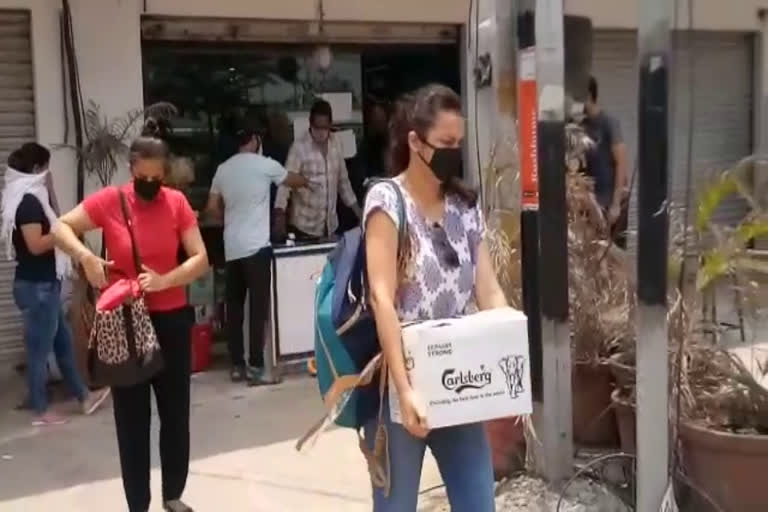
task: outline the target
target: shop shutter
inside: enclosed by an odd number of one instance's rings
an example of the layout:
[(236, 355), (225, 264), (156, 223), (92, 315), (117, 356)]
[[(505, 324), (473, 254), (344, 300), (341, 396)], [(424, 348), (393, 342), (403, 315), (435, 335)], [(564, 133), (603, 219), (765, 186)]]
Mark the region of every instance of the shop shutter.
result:
[[(33, 88), (33, 78), (30, 35), (30, 17), (28, 12), (0, 10), (0, 187), (4, 184), (5, 163), (10, 152), (25, 142), (35, 139)], [(20, 360), (23, 353), (22, 329), (20, 315), (13, 301), (12, 291), (15, 263), (7, 260), (4, 242), (0, 246), (0, 363)]]
[[(695, 109), (693, 143), (694, 195), (707, 178), (751, 153), (752, 149), (753, 67), (753, 38), (749, 34), (725, 32), (696, 32), (691, 35), (679, 34), (676, 40), (673, 65), (676, 80), (673, 101), (674, 137), (671, 149), (672, 161), (670, 192), (675, 203), (683, 205), (685, 194), (689, 113), (689, 47), (695, 52)], [(597, 30), (594, 37), (593, 58), (593, 73), (600, 85), (600, 103), (606, 110), (619, 119), (628, 149), (631, 175), (637, 167), (637, 104), (638, 84), (636, 32), (632, 31)], [(715, 214), (718, 221), (736, 223), (744, 216), (747, 207), (743, 200), (733, 199), (725, 203)], [(630, 214), (630, 231), (636, 230), (636, 197), (632, 199)], [(630, 237), (630, 248), (634, 248), (634, 237)], [(635, 177), (635, 194), (638, 181)]]

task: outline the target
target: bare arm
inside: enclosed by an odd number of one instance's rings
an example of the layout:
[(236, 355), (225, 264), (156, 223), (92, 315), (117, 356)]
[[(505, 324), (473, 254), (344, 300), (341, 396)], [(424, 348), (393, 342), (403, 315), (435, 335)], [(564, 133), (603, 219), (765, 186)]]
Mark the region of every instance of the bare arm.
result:
[(507, 307), (507, 303), (505, 295), (498, 282), (492, 263), (488, 247), (486, 242), (482, 241), (478, 247), (475, 292), (476, 299), (480, 310), (486, 310)]
[(218, 193), (212, 192), (209, 195), (205, 210), (206, 215), (220, 222), (223, 220), (224, 214), (224, 204), (222, 196)]
[(295, 143), (290, 149), (286, 160), (285, 167), (288, 173), (286, 178), (278, 189), (274, 206), (275, 210), (282, 212), (286, 210), (291, 191), (290, 185), (288, 182), (289, 179), (294, 180), (291, 176), (297, 176), (301, 177), (301, 165), (302, 161), (299, 146)]
[(291, 189), (296, 189), (306, 187), (308, 183), (307, 179), (303, 176), (297, 173), (288, 173), (286, 177), (280, 185), (282, 187), (288, 187)]
[(77, 261), (82, 263), (84, 258), (95, 255), (84, 245), (79, 236), (89, 231), (96, 229), (97, 227), (92, 221), (81, 204), (77, 206), (72, 210), (61, 217), (53, 230), (53, 235), (55, 240), (55, 244), (71, 256)]
[(97, 288), (105, 286), (107, 282), (105, 269), (113, 264), (95, 255), (79, 238), (80, 235), (97, 228), (81, 204), (59, 219), (53, 232), (56, 245), (72, 256), (73, 259), (82, 265), (87, 278), (91, 285)]
[(623, 142), (618, 142), (612, 146), (612, 151), (614, 158), (616, 168), (614, 196), (613, 202), (620, 205), (622, 200), (623, 200), (627, 184), (627, 178), (628, 174), (627, 169), (627, 157), (626, 144)]
[(42, 224), (36, 223), (22, 225), (20, 229), (27, 249), (32, 255), (40, 255), (50, 251), (54, 248), (54, 239), (52, 234), (42, 234)]
[(395, 299), (397, 287), (397, 257), (398, 233), (393, 221), (383, 211), (374, 211), (366, 222), (366, 259), (371, 295), (371, 305), (376, 321), (376, 327), (383, 354), (389, 366), (389, 371), (400, 396), (410, 390), (402, 349), (400, 323), (395, 307)]
[(199, 227), (195, 225), (182, 233), (181, 241), (188, 258), (180, 265), (166, 274), (162, 276), (163, 285), (162, 288), (173, 288), (187, 285), (205, 273), (209, 266), (207, 254), (202, 238)]

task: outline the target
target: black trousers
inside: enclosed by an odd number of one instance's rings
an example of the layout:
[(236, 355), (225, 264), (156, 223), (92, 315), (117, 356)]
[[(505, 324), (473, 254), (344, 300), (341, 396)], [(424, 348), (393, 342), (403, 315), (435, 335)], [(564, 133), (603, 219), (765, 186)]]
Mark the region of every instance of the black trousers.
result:
[(156, 331), (164, 360), (164, 369), (150, 381), (129, 387), (112, 388), (114, 411), (123, 483), (130, 512), (146, 512), (151, 502), (150, 485), (150, 442), (151, 402), (150, 389), (154, 390), (160, 423), (159, 441), (162, 475), (163, 501), (179, 499), (184, 491), (188, 473), (190, 446), (190, 372), (191, 368), (190, 335), (193, 318), (190, 308), (150, 314)]
[(271, 247), (267, 247), (248, 257), (226, 262), (226, 321), (229, 352), (233, 366), (245, 366), (243, 332), (244, 310), (246, 296), (250, 298), (249, 319), (249, 366), (263, 369), (264, 361), (265, 326), (268, 318), (270, 304), (272, 251)]

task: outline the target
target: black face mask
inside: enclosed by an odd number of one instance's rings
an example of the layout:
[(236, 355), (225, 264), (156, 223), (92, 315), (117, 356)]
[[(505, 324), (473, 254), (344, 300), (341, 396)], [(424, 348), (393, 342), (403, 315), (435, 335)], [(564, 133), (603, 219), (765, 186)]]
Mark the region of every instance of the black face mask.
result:
[(160, 180), (150, 180), (134, 178), (133, 185), (134, 183), (134, 191), (138, 197), (146, 201), (151, 201), (155, 199), (160, 190), (161, 184)]
[(463, 157), (461, 148), (441, 148), (435, 147), (425, 141), (423, 142), (433, 149), (433, 156), (428, 163), (420, 153), (420, 157), (430, 168), (439, 181), (443, 183), (450, 181), (454, 177), (461, 178), (463, 167)]

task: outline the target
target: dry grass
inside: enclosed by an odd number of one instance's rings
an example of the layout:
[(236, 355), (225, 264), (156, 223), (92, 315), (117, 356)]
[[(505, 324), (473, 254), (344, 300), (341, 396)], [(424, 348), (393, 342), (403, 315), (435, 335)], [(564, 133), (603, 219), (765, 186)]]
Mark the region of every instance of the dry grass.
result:
[[(567, 153), (565, 162), (568, 227), (569, 291), (571, 312), (572, 343), (576, 361), (584, 363), (596, 364), (614, 353), (632, 339), (630, 320), (634, 297), (634, 290), (624, 251), (606, 241), (608, 234), (605, 218), (592, 193), (593, 184), (591, 179), (578, 172), (584, 165), (584, 154), (592, 143), (578, 125), (567, 125), (566, 130)], [(492, 154), (491, 165), (483, 172), (488, 223), (487, 241), (500, 282), (510, 304), (522, 310), (522, 296), (519, 194), (510, 200), (511, 190), (519, 190), (519, 171), (514, 166), (496, 167)]]

